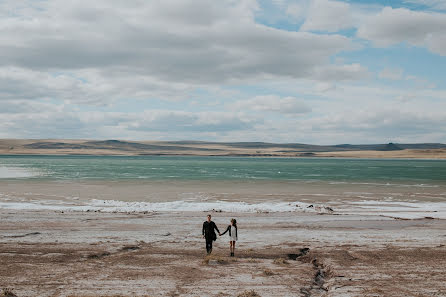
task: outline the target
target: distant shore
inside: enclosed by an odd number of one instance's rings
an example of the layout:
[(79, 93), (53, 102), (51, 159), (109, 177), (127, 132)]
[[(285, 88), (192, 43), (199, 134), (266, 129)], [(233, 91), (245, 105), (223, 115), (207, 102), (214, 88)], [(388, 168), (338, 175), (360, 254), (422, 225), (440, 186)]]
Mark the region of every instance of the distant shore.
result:
[(355, 145), (336, 145), (330, 146), (299, 144), (282, 144), (251, 142), (227, 143), (188, 141), (147, 141), (95, 140), (60, 140), (48, 139), (44, 140), (8, 139), (0, 139), (0, 155), (93, 155), (116, 156), (158, 156), (162, 155), (187, 156), (269, 157), (304, 157), (343, 158), (416, 159), (446, 159), (446, 144), (397, 144)]

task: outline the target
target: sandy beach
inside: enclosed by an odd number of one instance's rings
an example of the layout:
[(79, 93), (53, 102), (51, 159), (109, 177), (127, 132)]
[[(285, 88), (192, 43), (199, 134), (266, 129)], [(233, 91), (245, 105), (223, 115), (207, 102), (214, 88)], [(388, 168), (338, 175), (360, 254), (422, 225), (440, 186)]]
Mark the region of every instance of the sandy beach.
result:
[[(290, 159), (150, 157), (4, 157), (0, 183), (0, 290), (8, 297), (39, 296), (85, 297), (110, 296), (233, 296), (237, 297), (278, 296), (446, 296), (446, 284), (444, 274), (446, 263), (446, 190), (443, 161)], [(209, 212), (222, 232), (233, 218), (238, 219), (239, 237), (234, 257), (230, 257), (228, 236), (218, 237), (211, 256), (206, 256), (205, 241), (201, 236), (202, 224)]]
[(444, 268), (446, 264), (446, 221), (437, 219), (400, 220), (376, 215), (354, 215), (307, 213), (213, 213), (213, 219), (222, 230), (233, 216), (239, 221), (239, 240), (234, 258), (229, 257), (228, 236), (217, 238), (211, 258), (205, 255), (204, 241), (201, 237), (201, 226), (207, 212), (166, 212), (120, 213), (44, 211), (34, 211), (1, 209), (0, 243), (0, 287), (10, 289), (18, 296), (445, 296)]

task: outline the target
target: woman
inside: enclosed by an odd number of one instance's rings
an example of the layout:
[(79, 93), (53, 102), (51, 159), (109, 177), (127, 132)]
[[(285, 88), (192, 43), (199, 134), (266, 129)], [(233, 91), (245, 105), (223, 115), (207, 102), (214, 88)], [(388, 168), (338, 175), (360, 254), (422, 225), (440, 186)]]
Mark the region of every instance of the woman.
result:
[(232, 218), (230, 222), (232, 223), (227, 227), (227, 229), (220, 235), (222, 236), (227, 232), (229, 232), (230, 242), (229, 240), (230, 246), (230, 256), (234, 258), (235, 244), (238, 239), (237, 228), (236, 219)]

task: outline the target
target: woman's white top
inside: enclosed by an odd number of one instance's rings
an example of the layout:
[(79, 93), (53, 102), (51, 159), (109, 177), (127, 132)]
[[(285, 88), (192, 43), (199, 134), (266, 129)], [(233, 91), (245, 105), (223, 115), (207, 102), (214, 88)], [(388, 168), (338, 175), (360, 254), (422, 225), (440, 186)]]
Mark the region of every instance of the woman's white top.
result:
[(236, 241), (238, 240), (237, 235), (236, 227), (235, 227), (231, 225), (231, 229), (230, 232), (231, 230), (230, 235), (231, 233), (230, 237), (230, 241)]

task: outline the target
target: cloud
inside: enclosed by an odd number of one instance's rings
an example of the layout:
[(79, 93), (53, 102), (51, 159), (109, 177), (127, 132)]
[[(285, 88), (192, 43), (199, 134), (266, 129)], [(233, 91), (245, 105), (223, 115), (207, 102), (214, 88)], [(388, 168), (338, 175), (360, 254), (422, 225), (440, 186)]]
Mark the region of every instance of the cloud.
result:
[(99, 69), (86, 69), (55, 71), (51, 72), (11, 66), (0, 67), (0, 102), (4, 100), (30, 100), (55, 99), (68, 103), (94, 105), (102, 106), (111, 104), (116, 101), (122, 99), (136, 99), (159, 98), (176, 100), (183, 99), (194, 90), (195, 85), (190, 85), (183, 83), (162, 81), (155, 78), (143, 75), (126, 73), (115, 73), (117, 74), (105, 73)]
[(403, 77), (403, 70), (401, 69), (394, 69), (384, 68), (378, 75), (378, 77), (382, 79), (397, 80), (401, 80)]
[(293, 2), (288, 4), (285, 11), (286, 15), (291, 17), (295, 22), (303, 20), (306, 16), (308, 10), (308, 6), (309, 6), (307, 1), (296, 1), (298, 2)]
[(336, 32), (343, 29), (351, 28), (353, 25), (353, 20), (351, 10), (349, 4), (344, 2), (327, 0), (316, 0), (311, 2), (306, 19), (304, 23), (301, 27), (301, 31), (317, 31)]
[[(38, 10), (27, 12), (26, 18), (10, 17), (1, 20), (2, 36), (0, 40), (0, 49), (3, 55), (2, 64), (41, 71), (90, 69), (102, 69), (105, 76), (134, 73), (167, 81), (201, 84), (209, 84), (257, 78), (264, 75), (302, 77), (311, 72), (314, 66), (327, 62), (330, 56), (350, 47), (349, 39), (339, 35), (321, 35), (273, 29), (256, 23), (253, 16), (255, 6), (248, 1), (175, 1), (169, 0), (149, 3), (144, 1), (126, 2), (98, 0), (94, 2), (83, 0), (70, 2), (56, 0), (49, 2), (38, 2), (42, 7)], [(10, 2), (11, 7), (18, 5)]]
[(238, 101), (230, 106), (233, 110), (250, 110), (258, 112), (268, 112), (284, 114), (302, 114), (310, 112), (311, 108), (302, 100), (292, 97), (280, 97), (276, 95), (267, 95), (263, 96), (257, 96), (251, 99), (243, 100)]
[(45, 105), (34, 105), (33, 112), (26, 108), (19, 108), (12, 110), (17, 105), (11, 104), (9, 112), (2, 114), (2, 124), (0, 128), (0, 134), (5, 137), (28, 138), (54, 138), (54, 135), (65, 135), (65, 138), (100, 138), (104, 137), (123, 138), (127, 136), (138, 139), (148, 139), (154, 135), (161, 135), (165, 140), (166, 136), (170, 139), (186, 139), (188, 134), (200, 138), (200, 134), (213, 133), (229, 133), (233, 131), (243, 131), (251, 129), (264, 121), (261, 117), (247, 115), (242, 112), (237, 113), (231, 112), (194, 112), (163, 110), (148, 110), (130, 113), (120, 112), (86, 111), (74, 111), (69, 109), (59, 108), (46, 109)]
[(150, 110), (138, 115), (138, 113), (136, 119), (128, 119), (128, 129), (132, 130), (176, 132), (222, 132), (236, 130), (244, 130), (252, 128), (253, 124), (261, 120), (255, 118), (246, 116), (244, 113), (216, 112), (189, 112), (179, 111), (157, 110)]
[(368, 77), (369, 75), (368, 69), (364, 67), (357, 63), (347, 65), (333, 65), (323, 66), (316, 69), (312, 77), (313, 79), (323, 81), (344, 81), (364, 79)]
[(404, 42), (417, 46), (426, 46), (433, 52), (442, 55), (446, 55), (446, 14), (427, 12), (413, 11), (403, 8), (394, 9), (386, 6), (381, 12), (376, 15), (369, 17), (358, 29), (356, 36), (373, 41), (375, 45), (384, 47), (399, 43)]
[[(31, 1), (0, 0), (0, 110), (1, 116), (0, 137), (55, 138), (199, 139), (203, 140), (304, 142), (321, 143), (352, 142), (382, 142), (380, 135), (395, 134), (401, 129), (401, 139), (429, 139), (433, 141), (446, 140), (439, 127), (444, 126), (445, 94), (442, 83), (392, 62), (385, 65), (387, 57), (379, 57), (380, 81), (362, 62), (378, 61), (377, 56), (365, 59), (363, 51), (348, 55), (363, 45), (389, 46), (400, 43), (427, 47), (434, 53), (445, 54), (445, 14), (386, 8), (367, 10), (357, 3), (328, 0), (306, 1), (277, 0), (271, 4), (275, 9), (270, 23), (263, 1), (249, 0), (120, 1), (116, 0), (78, 1), (47, 0)], [(358, 28), (357, 37), (350, 38), (350, 29)], [(388, 78), (401, 80), (390, 88)], [(303, 22), (300, 32), (295, 28)]]
[(46, 111), (59, 112), (63, 110), (63, 105), (57, 105), (46, 102), (35, 102), (23, 100), (5, 100), (1, 102), (0, 114), (4, 114), (31, 113), (42, 111)]

